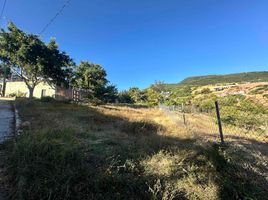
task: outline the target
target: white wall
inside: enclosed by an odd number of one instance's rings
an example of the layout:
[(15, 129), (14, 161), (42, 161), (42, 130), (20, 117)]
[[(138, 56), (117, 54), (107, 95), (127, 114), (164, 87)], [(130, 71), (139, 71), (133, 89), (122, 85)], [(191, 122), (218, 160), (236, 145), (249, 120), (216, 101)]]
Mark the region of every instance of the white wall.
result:
[[(22, 93), (26, 94), (27, 98), (29, 96), (29, 92), (27, 87), (25, 83), (21, 81), (16, 81), (18, 82), (7, 82), (6, 87), (6, 96), (8, 96), (15, 93), (15, 94)], [(54, 89), (49, 85), (47, 83), (41, 82), (35, 87), (34, 91), (33, 96), (37, 98), (41, 98), (42, 90), (45, 90), (45, 96), (55, 97), (55, 89)]]

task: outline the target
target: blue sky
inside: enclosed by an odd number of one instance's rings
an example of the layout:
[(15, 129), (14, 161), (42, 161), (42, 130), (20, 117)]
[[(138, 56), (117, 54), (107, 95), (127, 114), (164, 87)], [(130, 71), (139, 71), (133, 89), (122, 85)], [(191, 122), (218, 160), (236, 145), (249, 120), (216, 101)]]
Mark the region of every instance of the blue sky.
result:
[[(88, 60), (102, 65), (107, 71), (109, 80), (120, 89), (126, 89), (131, 86), (137, 86), (143, 88), (147, 87), (157, 79), (169, 83), (176, 83), (189, 76), (200, 75), (230, 73), (250, 71), (261, 71), (268, 70), (268, 0), (265, 0), (166, 0), (72, 0), (64, 11), (46, 31), (42, 37), (46, 42), (51, 37), (56, 37), (61, 49), (69, 53), (78, 64), (81, 60)], [(4, 16), (12, 21), (23, 30), (32, 33), (39, 33), (42, 29), (61, 7), (66, 0), (7, 0)], [(6, 24), (1, 20), (0, 24), (2, 28)], [(0, 7), (2, 7), (4, 0), (0, 0)]]

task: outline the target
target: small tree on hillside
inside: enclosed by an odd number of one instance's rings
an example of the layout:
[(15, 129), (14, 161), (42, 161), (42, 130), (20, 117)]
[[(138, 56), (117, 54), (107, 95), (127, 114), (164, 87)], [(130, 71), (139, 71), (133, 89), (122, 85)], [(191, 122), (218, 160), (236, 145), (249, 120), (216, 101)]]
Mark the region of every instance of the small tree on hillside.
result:
[(12, 71), (24, 81), (27, 86), (29, 90), (29, 97), (32, 98), (35, 87), (42, 81), (55, 84), (59, 84), (63, 82), (68, 82), (69, 72), (69, 67), (73, 65), (73, 63), (69, 56), (66, 53), (59, 50), (55, 40), (51, 40), (48, 45), (41, 41), (37, 35), (32, 34), (28, 34), (17, 28), (13, 23), (9, 23), (8, 28), (8, 32), (2, 29), (0, 32), (0, 59), (5, 62), (8, 63)]

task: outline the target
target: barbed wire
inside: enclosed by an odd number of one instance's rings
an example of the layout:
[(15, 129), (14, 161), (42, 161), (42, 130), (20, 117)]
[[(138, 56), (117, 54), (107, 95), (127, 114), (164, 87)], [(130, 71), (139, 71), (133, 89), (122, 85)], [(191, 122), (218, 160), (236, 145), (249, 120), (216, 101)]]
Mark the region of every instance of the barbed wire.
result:
[(56, 19), (61, 13), (62, 15), (62, 13), (67, 6), (70, 2), (72, 0), (67, 0), (61, 8), (50, 20), (44, 27), (40, 32), (39, 35), (42, 35), (47, 29)]

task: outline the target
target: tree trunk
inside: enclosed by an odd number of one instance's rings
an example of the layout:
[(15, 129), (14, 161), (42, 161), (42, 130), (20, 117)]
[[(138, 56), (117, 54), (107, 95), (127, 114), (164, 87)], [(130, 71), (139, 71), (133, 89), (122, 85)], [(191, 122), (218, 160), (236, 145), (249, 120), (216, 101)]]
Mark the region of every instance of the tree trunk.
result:
[(33, 98), (34, 87), (32, 87), (28, 86), (29, 92), (29, 98)]
[(4, 75), (3, 84), (2, 93), (2, 97), (5, 97), (6, 85), (6, 77)]

